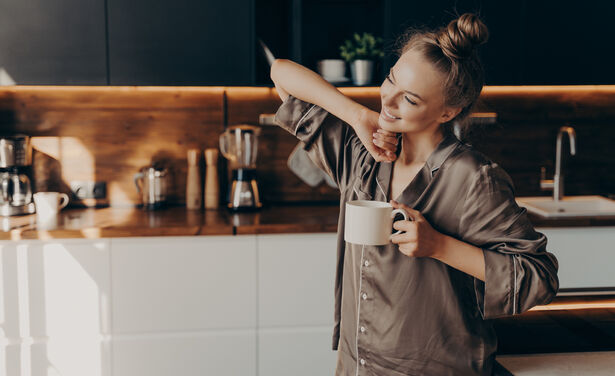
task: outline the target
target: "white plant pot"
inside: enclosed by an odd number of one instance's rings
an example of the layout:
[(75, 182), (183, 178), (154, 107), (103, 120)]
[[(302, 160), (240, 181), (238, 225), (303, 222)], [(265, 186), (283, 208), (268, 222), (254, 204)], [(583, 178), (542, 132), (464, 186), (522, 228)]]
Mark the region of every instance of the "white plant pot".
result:
[(358, 86), (363, 86), (368, 85), (372, 82), (373, 66), (373, 61), (369, 60), (359, 59), (361, 60), (355, 60), (350, 63), (352, 79), (354, 84)]

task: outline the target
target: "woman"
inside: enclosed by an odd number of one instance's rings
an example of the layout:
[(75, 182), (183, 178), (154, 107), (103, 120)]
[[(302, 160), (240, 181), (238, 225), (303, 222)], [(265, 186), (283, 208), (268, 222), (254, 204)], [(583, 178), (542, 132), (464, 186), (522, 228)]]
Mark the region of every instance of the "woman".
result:
[[(469, 146), (460, 142), (446, 129), (451, 122), (465, 120), (483, 87), (483, 76), (476, 49), (489, 36), (486, 27), (474, 14), (464, 14), (441, 30), (413, 32), (401, 50), (401, 55), (380, 88), (382, 109), (379, 115), (346, 97), (312, 71), (286, 60), (276, 60), (271, 69), (271, 76), (283, 102), (276, 115), (276, 122), (303, 141), (312, 159), (336, 181), (341, 193), (341, 207), (338, 235), (338, 263), (335, 286), (335, 324), (333, 349), (338, 351), (336, 375), (490, 375), (494, 370), (497, 341), (489, 319), (500, 316), (519, 314), (536, 305), (550, 302), (558, 290), (557, 261), (546, 249), (546, 237), (534, 230), (524, 210), (516, 206), (511, 179), (499, 166)], [(395, 221), (394, 228), (406, 232), (392, 237), (392, 243), (386, 246), (363, 246), (344, 243), (344, 202), (355, 199), (386, 201), (409, 212), (412, 221)]]

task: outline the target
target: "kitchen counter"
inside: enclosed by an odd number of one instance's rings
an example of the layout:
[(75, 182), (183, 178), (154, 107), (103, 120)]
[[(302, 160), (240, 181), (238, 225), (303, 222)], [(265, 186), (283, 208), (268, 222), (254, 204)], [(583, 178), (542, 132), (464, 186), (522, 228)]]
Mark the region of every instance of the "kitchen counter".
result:
[(187, 210), (183, 207), (171, 207), (155, 211), (147, 211), (137, 208), (72, 208), (61, 211), (57, 218), (57, 222), (52, 224), (37, 223), (36, 215), (18, 216), (1, 218), (0, 240), (75, 238), (171, 236), (223, 235), (246, 234), (281, 233), (336, 232), (339, 209), (337, 205), (329, 205), (291, 206), (282, 206), (266, 207), (257, 212), (232, 213), (224, 208), (210, 211), (195, 211)]
[[(65, 209), (58, 215), (57, 223), (46, 225), (38, 224), (34, 215), (1, 218), (0, 240), (71, 238), (94, 238), (117, 237), (221, 235), (252, 234), (336, 232), (339, 208), (335, 203), (325, 205), (290, 205), (266, 207), (257, 212), (239, 213), (232, 213), (224, 208), (212, 211), (190, 211), (182, 207), (171, 207), (156, 211), (145, 211), (138, 208), (79, 208)], [(596, 226), (615, 226), (615, 217), (601, 217), (554, 219), (545, 219), (530, 214), (531, 220), (536, 227), (573, 227)]]
[(498, 356), (497, 358), (498, 362), (513, 374), (517, 376), (561, 376), (592, 375), (596, 376), (601, 375), (613, 375), (613, 371), (615, 367), (615, 351), (604, 351), (602, 352), (559, 353), (549, 354), (530, 354)]

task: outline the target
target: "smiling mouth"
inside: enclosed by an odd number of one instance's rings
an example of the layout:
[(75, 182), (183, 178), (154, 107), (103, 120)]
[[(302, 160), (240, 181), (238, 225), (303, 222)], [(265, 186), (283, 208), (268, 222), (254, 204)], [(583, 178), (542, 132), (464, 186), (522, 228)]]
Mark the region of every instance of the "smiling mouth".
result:
[(382, 112), (385, 116), (387, 118), (391, 120), (397, 120), (402, 119), (397, 117), (396, 117), (389, 113), (385, 107), (383, 107)]

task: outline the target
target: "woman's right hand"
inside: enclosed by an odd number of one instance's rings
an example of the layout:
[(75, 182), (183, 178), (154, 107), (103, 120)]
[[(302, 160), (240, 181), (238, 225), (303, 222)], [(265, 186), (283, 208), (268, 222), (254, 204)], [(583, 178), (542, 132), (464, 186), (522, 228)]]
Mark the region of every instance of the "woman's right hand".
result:
[(394, 161), (397, 157), (395, 153), (398, 146), (398, 141), (395, 133), (383, 130), (379, 127), (378, 122), (379, 114), (367, 108), (363, 108), (356, 124), (353, 124), (353, 129), (367, 150), (373, 157), (376, 161), (381, 162), (381, 161), (390, 162)]

